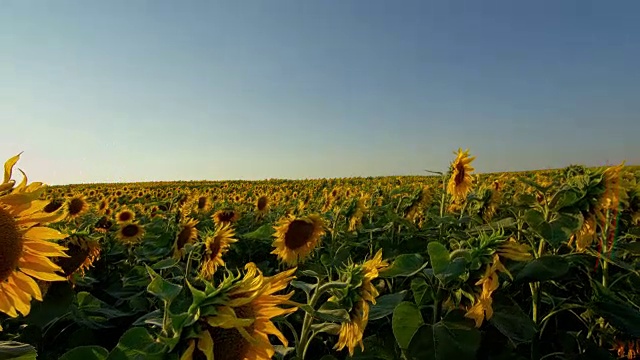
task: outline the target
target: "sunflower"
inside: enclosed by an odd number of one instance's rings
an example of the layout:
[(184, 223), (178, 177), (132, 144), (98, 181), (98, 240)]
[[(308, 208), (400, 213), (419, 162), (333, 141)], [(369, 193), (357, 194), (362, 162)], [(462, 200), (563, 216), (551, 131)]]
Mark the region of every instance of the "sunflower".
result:
[[(622, 171), (625, 163), (620, 164), (620, 165), (608, 167), (603, 173), (604, 192), (600, 197), (597, 207), (599, 213), (608, 210), (616, 210), (619, 206), (620, 203), (626, 200), (626, 192), (623, 185)], [(600, 217), (604, 218), (604, 214)]]
[(19, 313), (25, 316), (29, 313), (32, 298), (42, 302), (42, 294), (35, 280), (50, 281), (65, 281), (65, 277), (55, 274), (63, 269), (51, 261), (50, 257), (66, 257), (65, 247), (46, 240), (58, 240), (63, 239), (67, 236), (43, 225), (61, 219), (61, 214), (50, 214), (42, 211), (49, 202), (45, 200), (37, 200), (44, 189), (40, 183), (33, 183), (26, 186), (26, 175), (19, 187), (13, 188), (15, 183), (10, 180), (13, 166), (18, 161), (20, 154), (8, 160), (4, 167), (4, 179), (0, 187), (0, 311), (12, 317), (17, 317)]
[(89, 208), (89, 206), (85, 199), (83, 195), (75, 195), (67, 202), (65, 210), (70, 218), (73, 219), (78, 217), (86, 212)]
[(571, 236), (570, 243), (575, 241), (576, 249), (580, 252), (582, 252), (592, 244), (596, 237), (596, 216), (591, 214), (590, 214), (585, 217), (582, 226), (576, 233)]
[(116, 214), (116, 219), (117, 223), (125, 223), (133, 221), (135, 217), (135, 213), (131, 210), (125, 208)]
[(472, 182), (473, 180), (471, 174), (474, 169), (470, 164), (476, 157), (469, 157), (469, 150), (462, 151), (460, 148), (457, 153), (454, 152), (457, 156), (452, 165), (453, 170), (447, 187), (447, 191), (455, 201), (464, 201), (471, 190)]
[(58, 199), (51, 199), (47, 205), (42, 210), (46, 213), (53, 213), (60, 209), (64, 203), (62, 200)]
[(365, 214), (367, 210), (366, 202), (370, 199), (370, 195), (363, 195), (355, 201), (354, 205), (353, 210), (349, 215), (349, 224), (348, 231), (354, 231), (362, 225), (362, 219)]
[(216, 225), (219, 225), (223, 223), (232, 223), (236, 222), (239, 218), (239, 214), (236, 211), (228, 209), (223, 209), (225, 210), (220, 210), (213, 214), (212, 217), (213, 220)]
[(189, 218), (182, 222), (182, 223), (173, 246), (174, 254), (173, 252), (174, 257), (179, 258), (184, 254), (184, 246), (188, 243), (193, 243), (196, 239), (198, 235), (198, 231), (195, 226), (200, 222), (197, 220)]
[(138, 224), (134, 222), (127, 223), (122, 223), (119, 228), (117, 236), (122, 241), (129, 244), (137, 242), (143, 238), (144, 234), (144, 228)]
[(196, 208), (198, 212), (201, 212), (209, 210), (210, 204), (209, 200), (207, 196), (199, 196), (197, 199)]
[(479, 328), (485, 319), (487, 320), (491, 319), (493, 315), (492, 300), (492, 293), (499, 288), (499, 282), (498, 271), (504, 272), (511, 277), (510, 273), (503, 265), (500, 261), (498, 254), (494, 254), (492, 265), (487, 265), (484, 275), (474, 284), (482, 286), (481, 294), (476, 299), (471, 307), (466, 312), (465, 317), (475, 320), (475, 326)]
[(75, 235), (68, 238), (66, 244), (69, 257), (58, 258), (56, 262), (62, 269), (64, 273), (67, 277), (70, 277), (77, 272), (83, 276), (86, 270), (93, 266), (93, 262), (100, 256), (100, 247), (97, 240), (81, 235)]
[(321, 241), (321, 237), (325, 234), (324, 223), (321, 217), (316, 214), (303, 217), (298, 217), (291, 215), (280, 220), (277, 226), (274, 227), (275, 231), (274, 235), (276, 238), (273, 243), (275, 249), (271, 253), (277, 255), (280, 260), (287, 264), (294, 266), (306, 259)]
[(230, 244), (237, 242), (237, 239), (234, 239), (235, 234), (233, 228), (228, 224), (224, 224), (216, 229), (215, 233), (211, 236), (207, 237), (204, 242), (205, 247), (205, 251), (203, 256), (200, 274), (203, 278), (211, 280), (218, 266), (224, 266), (225, 264), (222, 258), (223, 255), (228, 251)]
[(246, 271), (244, 277), (231, 287), (227, 293), (227, 300), (225, 304), (217, 307), (214, 315), (199, 320), (200, 328), (196, 339), (189, 339), (189, 344), (179, 360), (205, 359), (210, 360), (223, 360), (227, 359), (240, 360), (263, 360), (272, 359), (275, 353), (274, 347), (269, 340), (269, 334), (277, 337), (284, 346), (288, 345), (287, 339), (274, 325), (271, 318), (288, 314), (296, 311), (297, 307), (283, 308), (279, 306), (292, 303), (288, 301), (294, 292), (284, 295), (273, 295), (277, 292), (286, 288), (294, 277), (295, 268), (282, 272), (271, 277), (265, 277), (254, 263), (245, 264)]
[(262, 195), (257, 199), (256, 204), (256, 208), (257, 212), (261, 215), (265, 213), (268, 209), (269, 205), (269, 200), (267, 196), (266, 195)]
[(108, 199), (102, 199), (99, 204), (98, 206), (98, 210), (102, 212), (104, 212), (109, 206), (109, 204)]
[[(375, 304), (379, 293), (372, 281), (379, 276), (379, 271), (388, 266), (388, 262), (382, 260), (382, 252), (380, 249), (373, 258), (366, 261), (361, 265), (352, 266), (346, 273), (351, 281), (357, 283), (361, 280), (361, 284), (356, 290), (354, 306), (349, 312), (350, 317), (350, 321), (342, 323), (338, 334), (339, 338), (334, 348), (337, 350), (342, 350), (347, 346), (350, 356), (353, 356), (355, 348), (358, 344), (363, 352), (364, 350), (364, 345), (362, 341), (364, 332), (368, 322), (370, 304)], [(338, 300), (337, 296), (333, 295), (329, 300), (334, 301)]]

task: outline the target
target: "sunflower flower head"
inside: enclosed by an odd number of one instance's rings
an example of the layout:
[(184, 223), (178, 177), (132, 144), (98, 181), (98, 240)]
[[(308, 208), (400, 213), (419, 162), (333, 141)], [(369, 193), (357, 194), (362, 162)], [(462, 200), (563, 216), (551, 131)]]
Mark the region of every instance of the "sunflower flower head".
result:
[(85, 195), (79, 194), (72, 197), (66, 204), (65, 210), (69, 218), (74, 219), (79, 217), (85, 213), (89, 210), (89, 205), (86, 201)]
[(62, 240), (67, 236), (57, 231), (44, 225), (62, 219), (62, 213), (48, 213), (43, 210), (50, 201), (44, 200), (38, 200), (44, 189), (41, 183), (33, 183), (28, 186), (26, 176), (18, 186), (14, 187), (15, 183), (11, 178), (12, 170), (21, 155), (16, 155), (8, 160), (5, 164), (3, 181), (0, 185), (0, 311), (11, 317), (17, 317), (18, 313), (26, 316), (30, 311), (31, 299), (42, 301), (42, 293), (36, 281), (63, 281), (67, 279), (58, 273), (63, 270), (52, 261), (50, 257), (67, 257), (66, 248), (48, 240)]
[(132, 210), (125, 208), (124, 208), (116, 214), (116, 222), (120, 224), (130, 222), (134, 220), (135, 218), (135, 214)]
[(264, 215), (268, 210), (269, 208), (269, 199), (266, 195), (262, 195), (257, 198), (255, 206), (256, 211), (259, 215), (260, 216)]
[(296, 306), (282, 307), (292, 304), (289, 300), (293, 293), (277, 295), (279, 291), (284, 290), (294, 278), (295, 268), (282, 272), (270, 277), (264, 276), (254, 263), (248, 263), (245, 267), (244, 277), (233, 279), (230, 285), (224, 283), (223, 296), (225, 300), (219, 302), (215, 305), (215, 315), (206, 316), (199, 319), (196, 330), (197, 336), (187, 340), (187, 346), (180, 359), (185, 360), (199, 359), (216, 360), (224, 359), (251, 360), (264, 360), (271, 359), (275, 353), (274, 345), (269, 341), (269, 335), (275, 336), (283, 345), (288, 346), (288, 340), (270, 319), (289, 314), (298, 310)]
[(68, 249), (67, 253), (68, 257), (57, 258), (55, 263), (60, 266), (67, 277), (71, 277), (73, 274), (77, 273), (83, 276), (86, 270), (93, 266), (94, 261), (98, 259), (100, 254), (100, 246), (97, 240), (88, 236), (80, 235), (73, 235), (65, 240), (65, 244)]
[(380, 249), (373, 258), (368, 260), (361, 264), (351, 264), (344, 270), (341, 277), (344, 281), (349, 283), (349, 287), (345, 289), (336, 290), (328, 301), (337, 303), (344, 308), (348, 309), (350, 320), (342, 323), (340, 327), (338, 341), (334, 348), (340, 350), (347, 348), (351, 357), (354, 353), (356, 346), (359, 346), (364, 352), (364, 345), (362, 341), (364, 333), (368, 320), (370, 304), (375, 304), (379, 293), (373, 282), (379, 275), (379, 271), (388, 266), (388, 262), (382, 260), (382, 252)]
[(198, 231), (196, 226), (199, 222), (198, 220), (187, 218), (180, 224), (180, 228), (176, 236), (173, 247), (173, 256), (176, 258), (181, 258), (184, 254), (184, 249), (186, 244), (191, 244), (197, 239), (198, 235)]
[(574, 243), (577, 251), (581, 252), (585, 251), (589, 247), (590, 247), (596, 238), (596, 216), (592, 214), (588, 214), (585, 218), (581, 227), (576, 233), (572, 235), (570, 239), (570, 243)]
[(469, 157), (469, 150), (462, 151), (460, 148), (456, 154), (456, 158), (452, 164), (452, 172), (447, 187), (447, 192), (455, 202), (460, 202), (464, 201), (470, 192), (472, 187), (473, 179), (471, 172), (475, 170), (470, 164), (476, 157)]
[(203, 278), (211, 280), (218, 266), (224, 266), (225, 263), (222, 257), (229, 249), (231, 244), (237, 242), (237, 239), (234, 239), (235, 233), (231, 225), (225, 223), (217, 228), (213, 234), (206, 236), (204, 243), (204, 252), (201, 264), (200, 274)]
[(475, 284), (481, 286), (481, 292), (472, 305), (466, 312), (465, 317), (475, 320), (476, 327), (480, 327), (485, 319), (488, 320), (493, 316), (492, 299), (493, 292), (499, 288), (499, 282), (498, 271), (506, 273), (510, 277), (512, 277), (510, 273), (500, 261), (498, 254), (494, 254), (492, 264), (488, 264), (483, 275)]
[(145, 232), (142, 226), (135, 222), (124, 223), (120, 224), (118, 231), (117, 236), (123, 243), (127, 244), (131, 244), (139, 242), (143, 237)]
[(239, 213), (237, 211), (230, 209), (225, 209), (217, 211), (212, 215), (212, 218), (215, 224), (218, 225), (225, 223), (235, 223), (240, 217)]
[(295, 266), (308, 258), (313, 250), (319, 245), (321, 238), (325, 233), (324, 226), (324, 222), (320, 216), (316, 214), (306, 216), (298, 217), (291, 215), (281, 219), (275, 227), (273, 247), (275, 247), (271, 254), (276, 254), (281, 261), (289, 265)]

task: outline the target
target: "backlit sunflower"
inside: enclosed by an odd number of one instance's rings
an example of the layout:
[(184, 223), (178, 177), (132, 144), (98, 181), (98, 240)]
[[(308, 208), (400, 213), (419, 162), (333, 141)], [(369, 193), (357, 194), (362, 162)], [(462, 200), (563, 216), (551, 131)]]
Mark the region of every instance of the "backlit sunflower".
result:
[(61, 213), (51, 214), (42, 211), (50, 201), (44, 200), (37, 200), (44, 189), (41, 183), (33, 183), (26, 186), (26, 175), (20, 185), (13, 189), (14, 183), (11, 179), (12, 170), (20, 155), (8, 159), (4, 167), (4, 179), (0, 187), (0, 311), (12, 317), (17, 317), (19, 313), (26, 316), (29, 312), (32, 298), (42, 302), (42, 294), (39, 287), (34, 279), (45, 281), (66, 281), (64, 277), (57, 274), (62, 269), (50, 260), (50, 257), (65, 257), (65, 247), (47, 240), (58, 240), (63, 239), (67, 236), (58, 231), (44, 226), (61, 218)]
[(124, 208), (116, 214), (116, 222), (120, 224), (120, 223), (124, 223), (131, 222), (133, 221), (135, 217), (135, 213), (131, 210)]
[(100, 247), (97, 240), (87, 236), (77, 235), (73, 235), (68, 238), (66, 242), (67, 252), (69, 256), (56, 259), (56, 263), (60, 266), (67, 277), (71, 277), (76, 272), (83, 276), (86, 270), (90, 268), (95, 260), (100, 256)]
[(576, 249), (581, 252), (588, 248), (592, 244), (596, 237), (596, 217), (597, 216), (590, 214), (585, 217), (582, 226), (576, 233), (571, 236), (570, 243), (575, 242)]
[(207, 236), (204, 242), (205, 248), (203, 256), (200, 274), (203, 278), (211, 280), (218, 266), (225, 266), (222, 256), (228, 251), (229, 245), (238, 241), (233, 238), (235, 234), (233, 228), (228, 224), (224, 224), (217, 228), (213, 235)]
[(232, 223), (236, 222), (239, 218), (239, 214), (235, 211), (230, 209), (226, 209), (224, 210), (220, 210), (216, 212), (212, 215), (212, 218), (215, 224), (218, 225), (225, 223)]
[(119, 228), (117, 236), (123, 242), (129, 244), (137, 242), (141, 240), (144, 235), (144, 228), (140, 225), (134, 222), (128, 223), (122, 223)]
[(604, 220), (603, 212), (607, 210), (617, 210), (621, 202), (626, 200), (626, 192), (623, 185), (622, 171), (625, 163), (619, 165), (608, 167), (603, 173), (604, 192), (600, 197), (597, 207), (597, 212)]
[(197, 239), (198, 233), (196, 226), (199, 222), (198, 220), (188, 218), (182, 222), (180, 229), (176, 237), (173, 248), (174, 252), (173, 253), (174, 257), (179, 258), (183, 256), (184, 252), (184, 246), (188, 243), (193, 243)]
[(469, 157), (469, 150), (462, 151), (460, 148), (456, 154), (457, 156), (452, 165), (453, 170), (447, 186), (447, 191), (454, 201), (464, 201), (471, 190), (473, 180), (471, 173), (474, 169), (470, 164), (476, 157)]
[(72, 219), (76, 218), (85, 213), (89, 208), (89, 206), (85, 199), (84, 195), (75, 195), (68, 201), (65, 207), (65, 210), (69, 217)]
[(316, 214), (312, 214), (304, 217), (289, 216), (281, 219), (275, 227), (275, 231), (274, 235), (276, 238), (273, 243), (274, 249), (271, 254), (276, 254), (281, 261), (289, 265), (294, 266), (301, 262), (303, 262), (318, 245), (321, 241), (321, 237), (325, 234), (324, 226), (324, 222), (320, 216)]
[(485, 319), (489, 320), (493, 317), (492, 298), (492, 293), (499, 288), (499, 282), (498, 271), (503, 272), (510, 276), (512, 275), (509, 272), (500, 261), (498, 254), (494, 254), (492, 265), (487, 264), (484, 275), (474, 284), (482, 287), (481, 293), (477, 297), (471, 307), (467, 310), (465, 317), (475, 320), (475, 325), (478, 329)]
[(282, 308), (281, 305), (290, 304), (289, 300), (294, 292), (284, 295), (273, 295), (277, 292), (286, 288), (294, 277), (295, 269), (282, 272), (271, 277), (265, 277), (253, 262), (245, 265), (246, 275), (228, 290), (226, 304), (216, 308), (216, 315), (200, 319), (197, 339), (190, 339), (188, 347), (183, 353), (180, 360), (204, 359), (211, 360), (263, 360), (272, 359), (275, 354), (274, 346), (269, 342), (269, 334), (277, 337), (284, 346), (288, 345), (287, 339), (275, 326), (271, 318), (284, 315), (297, 311), (297, 307)]
[(333, 301), (347, 300), (354, 304), (349, 313), (350, 317), (350, 321), (342, 323), (339, 332), (339, 338), (334, 348), (340, 350), (347, 348), (352, 357), (354, 353), (355, 347), (359, 345), (362, 351), (364, 351), (364, 345), (362, 341), (364, 332), (368, 322), (370, 304), (375, 304), (379, 293), (372, 281), (379, 276), (379, 271), (388, 266), (387, 262), (382, 260), (382, 252), (380, 249), (373, 258), (360, 265), (353, 265), (345, 272), (346, 278), (351, 280), (353, 284), (361, 283), (357, 288), (353, 289), (355, 293), (342, 299), (334, 295), (328, 300)]

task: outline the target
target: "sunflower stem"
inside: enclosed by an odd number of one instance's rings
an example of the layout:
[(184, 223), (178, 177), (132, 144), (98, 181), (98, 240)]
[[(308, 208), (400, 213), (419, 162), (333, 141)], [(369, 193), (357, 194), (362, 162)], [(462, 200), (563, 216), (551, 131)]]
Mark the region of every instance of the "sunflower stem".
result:
[[(313, 337), (310, 334), (310, 328), (313, 322), (313, 315), (306, 311), (300, 335), (300, 340), (296, 349), (297, 357), (303, 360), (307, 349)], [(328, 282), (317, 288), (310, 300), (308, 304), (313, 310), (322, 295), (328, 291), (335, 288), (343, 288), (349, 285), (346, 283), (332, 281), (334, 282)]]
[[(610, 218), (610, 213), (608, 210), (607, 213), (603, 231), (602, 232), (602, 255), (606, 260), (608, 251), (608, 238)], [(608, 287), (608, 261), (602, 261), (602, 285), (605, 289)]]

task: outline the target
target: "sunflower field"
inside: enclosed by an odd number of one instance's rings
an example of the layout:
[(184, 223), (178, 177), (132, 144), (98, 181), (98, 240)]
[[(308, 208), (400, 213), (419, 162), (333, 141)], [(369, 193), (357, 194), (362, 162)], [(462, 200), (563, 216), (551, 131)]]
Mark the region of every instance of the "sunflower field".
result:
[(448, 166), (430, 176), (304, 180), (90, 184), (47, 187), (16, 172), (20, 154), (6, 161), (0, 193), (0, 359), (124, 360), (129, 359), (248, 359), (371, 359), (640, 359), (640, 190), (640, 168), (620, 165), (596, 168), (575, 165), (559, 170), (474, 175), (470, 152), (458, 150)]

